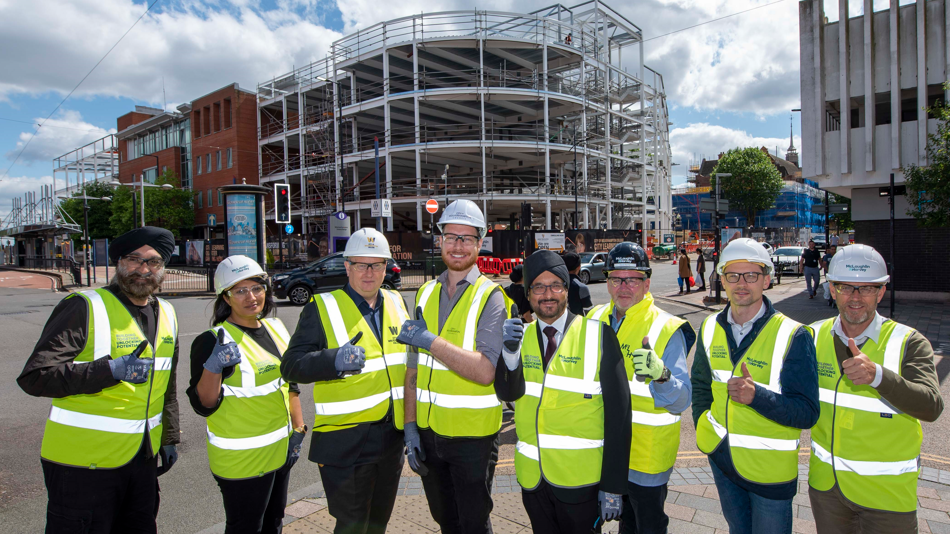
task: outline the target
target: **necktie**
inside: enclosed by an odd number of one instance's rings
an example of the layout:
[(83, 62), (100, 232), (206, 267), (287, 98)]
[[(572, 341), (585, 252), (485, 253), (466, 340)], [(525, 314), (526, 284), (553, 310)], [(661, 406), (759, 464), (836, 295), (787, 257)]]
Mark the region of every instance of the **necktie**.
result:
[(556, 351), (557, 347), (555, 337), (558, 331), (554, 326), (548, 326), (543, 329), (543, 332), (547, 338), (546, 348), (544, 355), (543, 364), (545, 369)]

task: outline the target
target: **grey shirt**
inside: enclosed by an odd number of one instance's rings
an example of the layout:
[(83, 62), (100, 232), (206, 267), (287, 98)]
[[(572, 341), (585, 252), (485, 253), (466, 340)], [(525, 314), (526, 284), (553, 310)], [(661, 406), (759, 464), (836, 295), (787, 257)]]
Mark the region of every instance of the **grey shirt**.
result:
[[(501, 353), (503, 324), (507, 317), (505, 307), (505, 303), (502, 288), (499, 286), (492, 290), (478, 321), (475, 340), (476, 344), (475, 350), (484, 355), (495, 367)], [(439, 301), (439, 329), (440, 333), (448, 317), (468, 286), (473, 285), (481, 274), (477, 267), (473, 266), (466, 276), (458, 284), (454, 296), (450, 298), (447, 287), (448, 277), (448, 271), (443, 272), (437, 279), (441, 286)]]

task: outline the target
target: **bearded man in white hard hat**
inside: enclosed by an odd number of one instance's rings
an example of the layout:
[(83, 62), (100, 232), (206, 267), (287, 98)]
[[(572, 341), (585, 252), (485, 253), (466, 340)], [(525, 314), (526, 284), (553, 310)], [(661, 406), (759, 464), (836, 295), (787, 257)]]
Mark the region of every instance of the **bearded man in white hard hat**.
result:
[(858, 532), (917, 532), (917, 484), (922, 438), (921, 421), (933, 422), (941, 415), (944, 405), (934, 364), (934, 352), (929, 341), (914, 329), (881, 316), (875, 309), (885, 294), (885, 285), (890, 278), (883, 257), (870, 246), (855, 244), (839, 250), (831, 260), (827, 276), (840, 316), (813, 323), (818, 362), (820, 402), (820, 417), (812, 432), (809, 478), (809, 496), (819, 533)]
[(315, 295), (305, 306), (281, 365), (282, 375), (286, 380), (299, 383), (314, 383), (315, 417), (309, 459), (319, 465), (330, 514), (337, 520), (335, 533), (384, 533), (393, 509), (403, 462), (403, 389), (406, 365), (406, 348), (395, 336), (409, 316), (403, 299), (399, 292), (381, 289), (391, 255), (387, 238), (375, 229), (362, 228), (350, 236), (343, 254), (348, 281), (343, 289)]
[(404, 324), (397, 340), (418, 350), (418, 363), (410, 357), (406, 377), (406, 422), (405, 437), (410, 467), (421, 475), (431, 514), (444, 533), (492, 533), (489, 517), (493, 505), (490, 492), (497, 455), (502, 409), (493, 387), (496, 366), (501, 353), (503, 325), (508, 316), (510, 302), (501, 287), (482, 276), (475, 265), (487, 228), (484, 215), (474, 202), (462, 199), (448, 205), (437, 224), (442, 234), (442, 258), (448, 268), (438, 278), (423, 285), (416, 294), (414, 317)]
[(723, 514), (733, 534), (789, 534), (792, 529), (792, 501), (797, 491), (799, 437), (802, 429), (812, 428), (819, 416), (818, 385), (814, 343), (808, 328), (777, 312), (763, 293), (769, 285), (773, 265), (765, 249), (753, 239), (738, 238), (726, 245), (717, 269), (730, 301), (722, 312), (707, 317), (702, 325), (691, 374), (693, 393), (693, 414), (698, 448), (707, 454), (722, 505)]

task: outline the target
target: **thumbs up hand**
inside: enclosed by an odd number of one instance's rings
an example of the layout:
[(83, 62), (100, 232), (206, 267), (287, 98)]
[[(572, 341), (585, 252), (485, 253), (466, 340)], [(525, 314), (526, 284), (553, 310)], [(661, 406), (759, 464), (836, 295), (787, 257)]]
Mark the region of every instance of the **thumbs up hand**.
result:
[(751, 404), (755, 394), (755, 384), (745, 362), (741, 363), (742, 376), (729, 379), (727, 383), (728, 393), (731, 399), (736, 402), (747, 405)]
[(404, 322), (397, 338), (397, 342), (410, 346), (429, 351), (437, 336), (429, 331), (421, 307), (416, 307), (416, 320), (408, 320)]
[(148, 345), (148, 342), (143, 340), (132, 353), (125, 355), (121, 357), (109, 360), (109, 365), (115, 380), (138, 384), (145, 383), (148, 379), (148, 375), (154, 360), (151, 358), (140, 358), (140, 356)]
[(513, 304), (511, 308), (511, 318), (504, 321), (503, 328), (503, 348), (502, 355), (509, 370), (516, 370), (520, 358), (520, 352), (524, 335), (524, 327), (523, 322), (519, 314), (517, 305)]
[(337, 349), (335, 360), (335, 367), (340, 377), (348, 373), (353, 374), (359, 374), (365, 365), (365, 348), (356, 345), (364, 333), (358, 332), (352, 339)]
[(204, 364), (204, 368), (215, 374), (221, 374), (225, 368), (232, 367), (242, 362), (241, 353), (239, 347), (233, 340), (229, 342), (225, 340), (225, 334), (223, 326), (218, 332), (216, 343), (209, 357)]
[(877, 369), (877, 365), (868, 358), (857, 346), (853, 338), (849, 338), (848, 345), (852, 357), (845, 360), (842, 364), (842, 372), (856, 385), (866, 385), (870, 384), (875, 380)]
[(644, 337), (642, 341), (642, 348), (638, 349), (633, 352), (633, 362), (635, 374), (638, 380), (643, 381), (647, 378), (654, 380), (661, 380), (665, 367), (660, 357), (652, 350), (648, 338)]

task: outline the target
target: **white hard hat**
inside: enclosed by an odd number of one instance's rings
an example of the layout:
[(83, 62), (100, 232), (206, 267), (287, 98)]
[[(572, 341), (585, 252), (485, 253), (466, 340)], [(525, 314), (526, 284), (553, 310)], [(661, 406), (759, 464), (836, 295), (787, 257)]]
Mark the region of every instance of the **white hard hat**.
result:
[(448, 205), (443, 212), (437, 225), (441, 233), (444, 232), (444, 226), (448, 224), (457, 224), (470, 226), (479, 230), (479, 237), (483, 239), (487, 232), (487, 227), (484, 215), (475, 202), (465, 199), (459, 199)]
[(243, 280), (258, 277), (266, 279), (267, 277), (266, 273), (257, 262), (244, 255), (234, 255), (226, 258), (219, 264), (216, 270), (214, 278), (215, 291), (217, 295), (221, 294)]
[(763, 266), (767, 275), (771, 275), (773, 270), (773, 263), (767, 251), (762, 244), (751, 238), (737, 238), (727, 244), (723, 251), (717, 267), (718, 274), (722, 275), (726, 266), (730, 263), (738, 261), (744, 261), (759, 264)]
[(829, 281), (838, 282), (854, 282), (885, 283), (889, 281), (886, 264), (882, 256), (872, 247), (861, 244), (853, 244), (838, 250), (830, 262), (827, 277)]
[(362, 228), (351, 235), (345, 247), (343, 255), (345, 258), (354, 257), (371, 257), (391, 259), (392, 257), (388, 241), (384, 235), (375, 229), (371, 228)]

